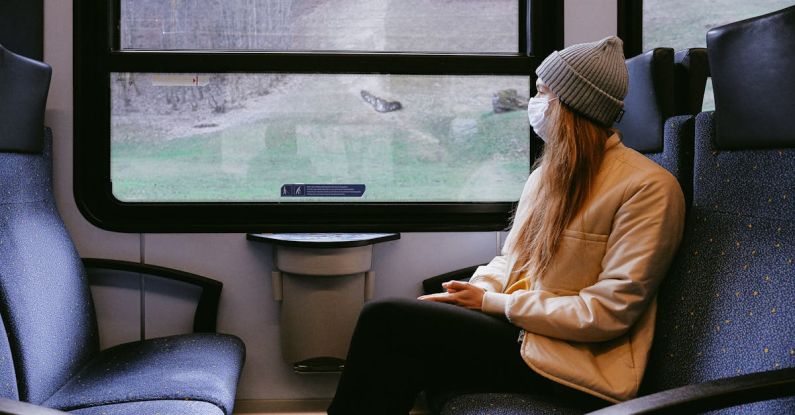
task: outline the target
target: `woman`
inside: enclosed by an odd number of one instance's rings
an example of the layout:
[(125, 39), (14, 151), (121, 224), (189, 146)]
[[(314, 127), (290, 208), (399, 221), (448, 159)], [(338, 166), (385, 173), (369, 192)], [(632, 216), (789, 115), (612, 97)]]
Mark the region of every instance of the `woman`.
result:
[(445, 284), (446, 293), (419, 297), (426, 301), (388, 300), (370, 303), (363, 310), (353, 337), (346, 366), (329, 414), (407, 414), (420, 390), (437, 387), (483, 391), (530, 392), (538, 394), (555, 394), (584, 401), (593, 396), (602, 403), (623, 401), (636, 395), (652, 341), (656, 307), (655, 294), (681, 239), (684, 217), (684, 197), (673, 175), (635, 151), (624, 146), (611, 126), (621, 112), (629, 81), (620, 38), (609, 37), (597, 42), (574, 45), (547, 57), (536, 70), (538, 95), (530, 100), (528, 110), (531, 126), (546, 142), (543, 155), (527, 181), (501, 254), (487, 265), (478, 268), (469, 283), (454, 281)]

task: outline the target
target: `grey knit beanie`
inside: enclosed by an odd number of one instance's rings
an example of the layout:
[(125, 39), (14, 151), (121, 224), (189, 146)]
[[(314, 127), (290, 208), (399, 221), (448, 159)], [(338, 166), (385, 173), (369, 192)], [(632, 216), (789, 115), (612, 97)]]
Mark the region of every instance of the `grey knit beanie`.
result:
[(608, 127), (614, 123), (623, 109), (623, 101), (628, 89), (628, 73), (623, 52), (623, 42), (617, 37), (611, 36), (596, 42), (576, 44), (559, 51), (552, 52), (535, 71), (538, 76), (562, 102), (582, 115)]

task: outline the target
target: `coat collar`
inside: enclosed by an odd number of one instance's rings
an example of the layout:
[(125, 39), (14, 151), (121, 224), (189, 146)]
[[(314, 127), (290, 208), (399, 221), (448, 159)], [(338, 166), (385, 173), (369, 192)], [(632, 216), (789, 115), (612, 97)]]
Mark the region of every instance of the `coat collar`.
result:
[(620, 135), (617, 133), (613, 133), (607, 140), (605, 144), (605, 150), (607, 150), (611, 149), (621, 143)]

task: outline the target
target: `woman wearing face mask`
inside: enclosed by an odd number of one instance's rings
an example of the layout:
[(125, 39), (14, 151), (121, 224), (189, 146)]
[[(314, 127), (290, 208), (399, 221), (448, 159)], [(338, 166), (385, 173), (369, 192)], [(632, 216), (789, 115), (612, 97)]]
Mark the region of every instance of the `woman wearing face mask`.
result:
[(527, 104), (531, 127), (546, 141), (544, 152), (525, 185), (500, 257), (477, 269), (469, 283), (454, 281), (444, 284), (447, 293), (424, 296), (420, 300), (382, 300), (367, 304), (358, 321), (345, 368), (329, 414), (407, 414), (420, 390), (437, 387), (450, 390), (528, 392), (539, 395), (559, 395), (588, 407), (634, 398), (642, 378), (652, 340), (656, 308), (655, 293), (680, 242), (684, 219), (684, 197), (673, 175), (640, 154), (624, 146), (611, 124), (621, 115), (629, 81), (620, 38), (609, 37), (597, 42), (574, 45), (548, 56), (536, 70), (538, 94)]

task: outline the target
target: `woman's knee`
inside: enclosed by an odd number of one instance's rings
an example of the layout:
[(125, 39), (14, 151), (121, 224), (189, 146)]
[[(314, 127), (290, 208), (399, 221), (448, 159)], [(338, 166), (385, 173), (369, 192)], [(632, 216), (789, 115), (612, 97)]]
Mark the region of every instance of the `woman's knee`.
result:
[(378, 299), (366, 303), (363, 308), (359, 319), (366, 319), (383, 320), (391, 318), (392, 316), (404, 314), (412, 307), (416, 307), (417, 300), (413, 299), (395, 298), (388, 298), (384, 299)]
[(371, 301), (366, 303), (359, 317), (357, 326), (368, 331), (373, 330), (377, 327), (382, 330), (387, 330), (392, 333), (400, 332), (404, 330), (413, 330), (427, 320), (429, 315), (428, 305), (426, 302), (411, 298), (388, 298)]

